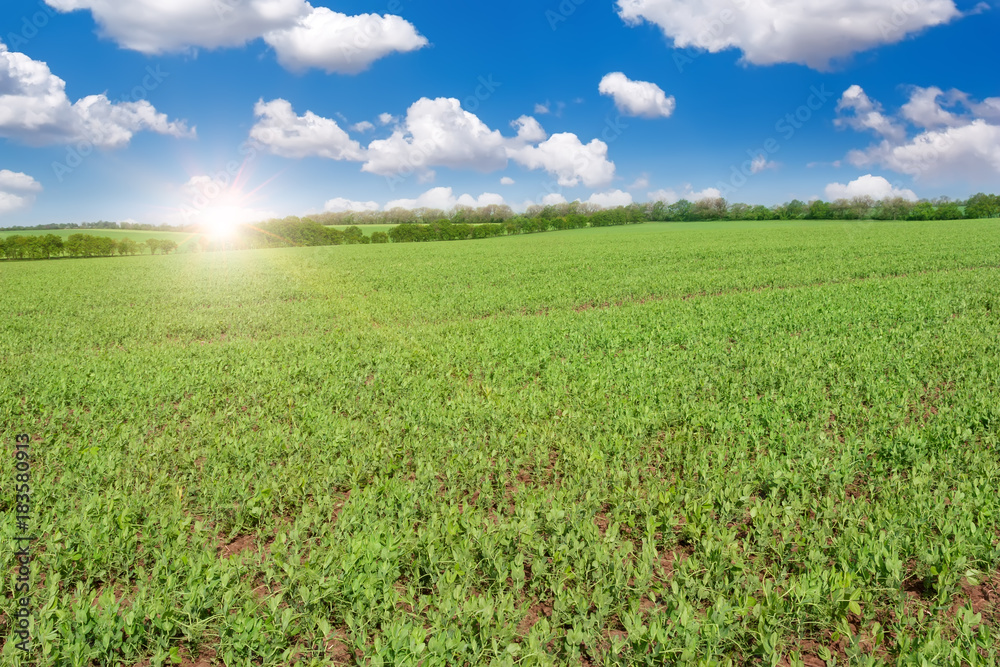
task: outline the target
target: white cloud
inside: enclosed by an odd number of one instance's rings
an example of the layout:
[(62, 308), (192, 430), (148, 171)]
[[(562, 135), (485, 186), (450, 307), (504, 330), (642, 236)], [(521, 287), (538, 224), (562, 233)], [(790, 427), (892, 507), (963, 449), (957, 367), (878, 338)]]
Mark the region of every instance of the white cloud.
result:
[(536, 103), (534, 109), (534, 113), (537, 114), (542, 115), (550, 113), (550, 107), (548, 102), (544, 103), (545, 104), (540, 103)]
[(516, 184), (514, 179), (510, 177), (505, 176), (501, 178), (500, 183), (507, 186)]
[(933, 87), (926, 88), (913, 88), (910, 99), (900, 110), (902, 117), (918, 127), (926, 129), (945, 127), (951, 127), (966, 124), (960, 116), (946, 109), (938, 102), (938, 98), (944, 98), (947, 105), (951, 106), (964, 99), (964, 95), (955, 90), (945, 94), (939, 87)]
[(543, 142), (548, 136), (548, 135), (537, 120), (529, 116), (521, 116), (510, 124), (517, 130), (516, 139), (516, 143), (520, 145)]
[(372, 62), (393, 52), (411, 51), (428, 44), (412, 25), (398, 16), (369, 14), (350, 16), (322, 7), (314, 7), (303, 0), (44, 0), (58, 11), (90, 10), (102, 36), (112, 39), (122, 47), (148, 54), (190, 51), (199, 48), (237, 47), (261, 37), (273, 47), (281, 65), (293, 70), (315, 67), (331, 72), (355, 73), (366, 69)]
[(363, 171), (381, 175), (390, 175), (424, 170), (438, 166), (487, 172), (504, 168), (507, 163), (505, 140), (499, 131), (490, 129), (476, 115), (462, 109), (459, 100), (453, 98), (421, 99), (410, 106), (402, 127), (396, 128), (390, 138), (372, 141), (369, 145)]
[[(862, 150), (851, 150), (847, 156), (849, 162), (858, 167), (878, 166), (932, 182), (962, 181), (969, 182), (994, 182), (1000, 173), (1000, 116), (1000, 100), (992, 98), (976, 103), (963, 92), (955, 90), (945, 92), (935, 87), (910, 89), (910, 100), (899, 109), (898, 118), (887, 117), (876, 102), (871, 101), (860, 87), (855, 85), (846, 90), (837, 111), (851, 110), (854, 115), (840, 116), (835, 123), (860, 131), (872, 130), (881, 141)], [(915, 135), (908, 136), (906, 122), (919, 129)]]
[(317, 7), (300, 19), (295, 26), (264, 33), (264, 40), (274, 48), (280, 64), (291, 71), (302, 71), (311, 67), (339, 73), (355, 74), (365, 70), (375, 61), (394, 52), (404, 53), (422, 48), (429, 41), (417, 32), (414, 26), (399, 16), (370, 14), (351, 16), (322, 7)]
[(148, 54), (183, 51), (195, 47), (211, 48), (240, 46), (268, 31), (293, 27), (311, 11), (311, 6), (303, 0), (214, 0), (209, 2), (192, 0), (45, 0), (48, 5), (60, 11), (89, 10), (99, 27), (101, 35), (113, 40), (124, 48)]
[(777, 169), (778, 165), (776, 162), (767, 160), (765, 155), (761, 154), (752, 160), (751, 165), (751, 174), (757, 174), (768, 169)]
[(574, 186), (581, 182), (590, 187), (606, 185), (614, 176), (615, 164), (607, 160), (607, 144), (596, 139), (585, 145), (573, 133), (563, 133), (549, 137), (536, 119), (529, 116), (522, 116), (510, 124), (516, 129), (516, 137), (505, 137), (482, 122), (476, 115), (462, 109), (459, 100), (452, 98), (422, 99), (411, 106), (403, 123), (388, 139), (374, 141), (369, 143), (364, 171), (382, 175), (403, 174), (414, 171), (422, 173), (436, 166), (490, 172), (506, 167), (508, 158), (529, 169), (543, 169), (558, 177), (559, 186)]
[(329, 212), (345, 212), (350, 211), (354, 212), (377, 211), (381, 208), (377, 202), (371, 201), (366, 202), (356, 201), (338, 197), (325, 202), (324, 207), (324, 211)]
[[(838, 103), (836, 110), (838, 115), (834, 122), (837, 127), (849, 127), (858, 131), (870, 130), (887, 138), (897, 140), (905, 136), (905, 129), (883, 113), (881, 105), (871, 100), (860, 86), (852, 85), (845, 92)], [(841, 115), (846, 110), (850, 110), (851, 115)]]
[(594, 193), (588, 198), (587, 203), (596, 205), (605, 208), (612, 208), (629, 205), (633, 203), (633, 199), (632, 195), (619, 189), (603, 193)]
[(724, 0), (617, 0), (620, 16), (627, 24), (634, 25), (644, 20), (659, 26), (678, 48), (693, 47), (715, 53), (732, 47), (741, 50), (745, 61), (752, 64), (799, 63), (820, 70), (828, 68), (831, 60), (886, 44), (899, 42), (909, 35), (929, 27), (945, 24), (961, 16), (953, 0), (926, 0), (902, 4), (876, 0), (790, 0), (759, 2)]
[[(596, 139), (584, 145), (572, 132), (549, 136), (534, 117), (522, 116), (510, 124), (517, 130), (514, 137), (504, 137), (499, 130), (492, 129), (473, 113), (462, 109), (460, 101), (454, 98), (421, 99), (409, 107), (405, 118), (393, 128), (391, 137), (371, 141), (365, 150), (333, 121), (308, 112), (303, 116), (297, 116), (288, 102), (281, 99), (256, 104), (255, 113), (260, 119), (251, 130), (250, 137), (278, 155), (295, 158), (318, 156), (339, 160), (363, 161), (362, 171), (385, 176), (406, 176), (416, 173), (420, 182), (430, 182), (435, 176), (434, 167), (474, 170), (485, 173), (504, 169), (510, 159), (529, 169), (543, 169), (556, 176), (560, 186), (574, 186), (581, 183), (591, 188), (609, 184), (615, 175), (615, 165), (607, 159), (608, 144)], [(388, 123), (392, 117), (386, 114), (379, 121)]]
[(627, 116), (635, 116), (647, 118), (666, 118), (672, 115), (676, 105), (674, 96), (667, 97), (664, 91), (656, 84), (649, 82), (631, 80), (620, 72), (613, 72), (604, 76), (599, 85), (599, 91), (602, 95), (611, 96), (620, 112)]
[[(560, 193), (549, 193), (542, 197), (540, 204), (546, 206), (562, 204), (567, 203), (567, 199)], [(525, 208), (526, 211), (527, 206)]]
[(0, 189), (10, 192), (38, 192), (42, 190), (42, 186), (32, 177), (24, 173), (4, 169), (0, 171)]
[(159, 112), (147, 101), (111, 103), (105, 95), (89, 95), (71, 104), (65, 92), (65, 81), (51, 73), (46, 63), (34, 60), (22, 53), (9, 51), (6, 45), (0, 41), (0, 135), (33, 145), (88, 142), (94, 146), (106, 149), (120, 148), (128, 144), (135, 133), (144, 130), (179, 137), (191, 137), (196, 133), (182, 121), (169, 121), (166, 115)]
[(626, 189), (633, 190), (640, 190), (649, 187), (649, 180), (647, 174), (642, 174), (631, 184)]
[(695, 202), (707, 199), (716, 199), (722, 196), (721, 191), (715, 188), (707, 188), (701, 191), (695, 191), (687, 184), (680, 194), (672, 189), (660, 189), (646, 194), (650, 201), (662, 201), (668, 204), (672, 204), (683, 199), (688, 201)]
[(28, 206), (34, 202), (35, 195), (42, 190), (42, 186), (32, 177), (24, 173), (3, 169), (0, 173), (0, 215), (14, 211)]
[(351, 129), (357, 132), (364, 133), (375, 129), (375, 125), (368, 121), (361, 121), (352, 125), (351, 124)]
[(588, 187), (601, 187), (611, 182), (615, 174), (615, 164), (607, 159), (608, 146), (605, 142), (595, 139), (584, 145), (574, 133), (557, 133), (537, 145), (515, 146), (508, 148), (508, 153), (512, 159), (528, 169), (543, 169), (556, 176), (559, 186), (571, 187), (582, 183)]
[(858, 197), (869, 196), (876, 200), (892, 199), (897, 197), (913, 201), (918, 199), (915, 193), (911, 190), (894, 188), (890, 182), (882, 177), (869, 174), (850, 182), (846, 185), (839, 183), (832, 183), (826, 186), (825, 193), (828, 200), (833, 201), (840, 199), (851, 199)]
[(358, 161), (364, 159), (364, 152), (359, 143), (353, 140), (334, 120), (321, 117), (308, 110), (303, 116), (297, 116), (288, 101), (279, 98), (269, 102), (259, 101), (255, 104), (254, 113), (259, 119), (250, 131), (250, 137), (281, 157), (296, 158), (317, 156), (335, 160), (349, 160)]
[(397, 118), (391, 114), (387, 113), (382, 113), (377, 117), (381, 125), (388, 125), (397, 122)]
[(425, 192), (414, 199), (399, 199), (388, 202), (383, 209), (388, 210), (398, 207), (411, 210), (421, 208), (441, 209), (445, 211), (452, 210), (455, 206), (484, 207), (492, 204), (501, 205), (505, 203), (501, 195), (493, 193), (484, 193), (476, 197), (466, 194), (456, 197), (453, 193), (453, 189), (449, 187), (436, 187)]

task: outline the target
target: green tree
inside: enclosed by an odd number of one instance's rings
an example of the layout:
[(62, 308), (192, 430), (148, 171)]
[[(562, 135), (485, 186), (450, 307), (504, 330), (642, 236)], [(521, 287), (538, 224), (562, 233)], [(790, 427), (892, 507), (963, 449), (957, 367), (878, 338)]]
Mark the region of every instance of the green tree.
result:
[(958, 204), (954, 202), (948, 201), (937, 207), (934, 216), (934, 220), (954, 220), (963, 218), (964, 216)]
[(816, 220), (827, 220), (832, 218), (832, 213), (830, 205), (826, 202), (822, 200), (815, 200), (809, 203), (808, 209), (805, 215), (805, 219)]
[(131, 256), (136, 254), (140, 251), (139, 244), (134, 240), (130, 238), (124, 238), (119, 240), (117, 250), (120, 256), (127, 254)]
[(971, 219), (984, 218), (991, 218), (1000, 216), (1000, 196), (990, 194), (978, 193), (970, 198), (966, 205), (965, 216)]

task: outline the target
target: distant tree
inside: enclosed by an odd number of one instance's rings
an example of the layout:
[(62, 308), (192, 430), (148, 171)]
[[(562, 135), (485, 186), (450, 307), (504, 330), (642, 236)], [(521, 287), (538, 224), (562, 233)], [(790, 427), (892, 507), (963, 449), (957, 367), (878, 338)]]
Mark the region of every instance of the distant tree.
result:
[(389, 243), (389, 237), (387, 233), (381, 231), (377, 231), (372, 233), (371, 238), (371, 243), (376, 244)]
[(730, 205), (727, 215), (727, 218), (731, 220), (747, 220), (750, 214), (751, 207), (744, 203), (737, 202)]
[(965, 216), (971, 219), (982, 218), (991, 218), (1000, 216), (1000, 196), (990, 194), (978, 193), (970, 198), (966, 203)]
[(934, 220), (954, 220), (963, 218), (964, 216), (958, 204), (954, 202), (948, 201), (937, 207), (934, 216)]
[(165, 255), (174, 251), (178, 248), (178, 243), (172, 240), (165, 240), (160, 242), (160, 249)]
[(934, 205), (928, 201), (924, 200), (919, 202), (912, 207), (907, 217), (910, 220), (929, 220), (934, 219), (935, 211)]
[(693, 204), (686, 199), (682, 199), (669, 205), (667, 209), (668, 219), (674, 221), (689, 221), (693, 220)]
[(872, 218), (878, 220), (905, 220), (909, 215), (914, 205), (909, 201), (900, 197), (896, 197), (878, 202), (872, 214)]
[(871, 212), (875, 205), (875, 200), (868, 194), (863, 196), (857, 196), (851, 199), (849, 204), (851, 212), (851, 219), (866, 219), (870, 217)]
[(84, 253), (86, 240), (85, 235), (77, 233), (69, 236), (64, 243), (64, 249), (66, 253), (72, 257), (81, 257)]
[(776, 210), (780, 219), (802, 219), (806, 214), (808, 209), (806, 203), (796, 199), (777, 207)]
[(40, 257), (48, 258), (62, 254), (64, 246), (62, 238), (53, 234), (46, 234), (41, 236), (37, 237), (37, 241)]
[(117, 244), (116, 240), (106, 236), (93, 236), (90, 241), (91, 253), (96, 256), (112, 256), (115, 252), (117, 248)]
[(358, 226), (351, 226), (344, 230), (344, 242), (347, 244), (358, 244), (365, 243), (366, 237)]
[(151, 254), (155, 255), (157, 251), (161, 249), (161, 245), (162, 241), (159, 239), (147, 239), (144, 243), (149, 249)]
[(824, 220), (831, 219), (833, 215), (830, 205), (826, 202), (821, 200), (814, 200), (808, 205), (808, 209), (805, 215), (805, 219), (818, 220)]
[(117, 250), (119, 255), (136, 255), (139, 251), (139, 244), (134, 240), (130, 238), (124, 238), (119, 240)]

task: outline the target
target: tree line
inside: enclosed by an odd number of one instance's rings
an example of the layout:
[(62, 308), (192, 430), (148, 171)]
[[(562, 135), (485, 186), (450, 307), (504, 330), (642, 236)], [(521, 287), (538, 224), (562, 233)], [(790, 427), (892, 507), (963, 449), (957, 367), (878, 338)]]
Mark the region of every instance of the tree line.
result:
[(26, 226), (20, 225), (16, 226), (0, 227), (0, 232), (75, 229), (124, 230), (141, 231), (156, 231), (172, 233), (190, 231), (190, 226), (155, 225), (150, 223), (105, 221), (101, 220), (93, 222), (67, 223), (49, 223), (33, 226)]
[[(461, 206), (447, 213), (436, 209), (389, 210), (397, 224), (388, 232), (378, 231), (366, 236), (358, 224), (339, 229), (328, 225), (331, 213), (301, 219), (294, 216), (241, 226), (235, 235), (217, 239), (202, 233), (195, 248), (202, 251), (353, 244), (418, 242), (473, 239), (561, 230), (654, 222), (689, 222), (723, 220), (942, 220), (990, 218), (1000, 217), (1000, 195), (979, 193), (962, 202), (943, 198), (913, 202), (900, 198), (876, 200), (868, 196), (827, 202), (818, 200), (807, 203), (797, 200), (771, 207), (728, 202), (721, 197), (691, 201), (635, 203), (608, 209), (578, 201), (529, 208), (522, 214), (515, 214), (506, 206), (493, 205), (476, 209)], [(129, 238), (117, 240), (102, 236), (72, 234), (65, 240), (53, 234), (35, 236), (13, 235), (0, 239), (0, 257), (8, 259), (41, 259), (55, 257), (85, 257), (139, 254), (148, 250), (151, 254), (172, 252), (178, 248), (175, 241), (151, 239), (141, 243)], [(386, 217), (375, 218), (377, 211), (360, 214), (387, 223)]]
[(0, 257), (7, 259), (47, 259), (61, 257), (104, 257), (140, 254), (148, 250), (152, 254), (160, 253), (167, 254), (177, 249), (178, 245), (174, 240), (151, 239), (141, 242), (129, 238), (115, 239), (105, 236), (99, 236), (76, 233), (64, 239), (54, 234), (36, 235), (12, 235), (0, 238)]
[[(808, 203), (796, 200), (773, 206), (730, 203), (721, 198), (692, 201), (684, 199), (671, 203), (657, 201), (625, 206), (628, 216), (641, 216), (647, 221), (771, 220), (803, 219), (863, 220), (943, 220), (969, 218), (987, 218), (1000, 216), (1000, 196), (979, 193), (966, 200), (952, 200), (946, 197), (914, 202), (901, 198), (875, 199), (869, 196), (831, 201), (816, 200)], [(387, 211), (329, 212), (313, 215), (308, 218), (323, 225), (348, 225), (433, 224), (443, 220), (456, 224), (471, 224), (501, 223), (518, 218), (565, 218), (571, 215), (580, 215), (590, 218), (608, 211), (590, 203), (575, 201), (551, 205), (532, 205), (522, 214), (517, 214), (507, 205), (493, 205), (475, 208), (460, 205), (449, 211), (431, 208), (402, 209), (394, 208)]]

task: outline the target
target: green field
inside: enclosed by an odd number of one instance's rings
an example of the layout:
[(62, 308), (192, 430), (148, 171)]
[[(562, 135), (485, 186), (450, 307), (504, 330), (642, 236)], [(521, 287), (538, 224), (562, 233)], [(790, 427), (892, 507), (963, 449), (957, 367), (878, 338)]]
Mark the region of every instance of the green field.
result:
[[(16, 432), (32, 435), (33, 635), (39, 665), (158, 665), (198, 658), (216, 665), (804, 664), (995, 665), (1000, 644), (1000, 220), (942, 222), (648, 224), (458, 242), (348, 246), (0, 264), (0, 425), (11, 452)], [(14, 537), (13, 456), (2, 457), (3, 542)], [(0, 636), (10, 637), (16, 605), (11, 574), (0, 599)], [(5, 665), (25, 664), (9, 639), (0, 654)], [(14, 572), (13, 550), (3, 549), (4, 571)]]
[(51, 230), (0, 231), (0, 238), (16, 235), (25, 236), (35, 236), (49, 234), (53, 234), (65, 240), (72, 234), (84, 234), (94, 236), (104, 236), (119, 240), (125, 238), (129, 238), (141, 244), (150, 239), (172, 240), (179, 244), (176, 252), (184, 252), (196, 248), (198, 234), (173, 232), (126, 230), (98, 229), (58, 229)]

